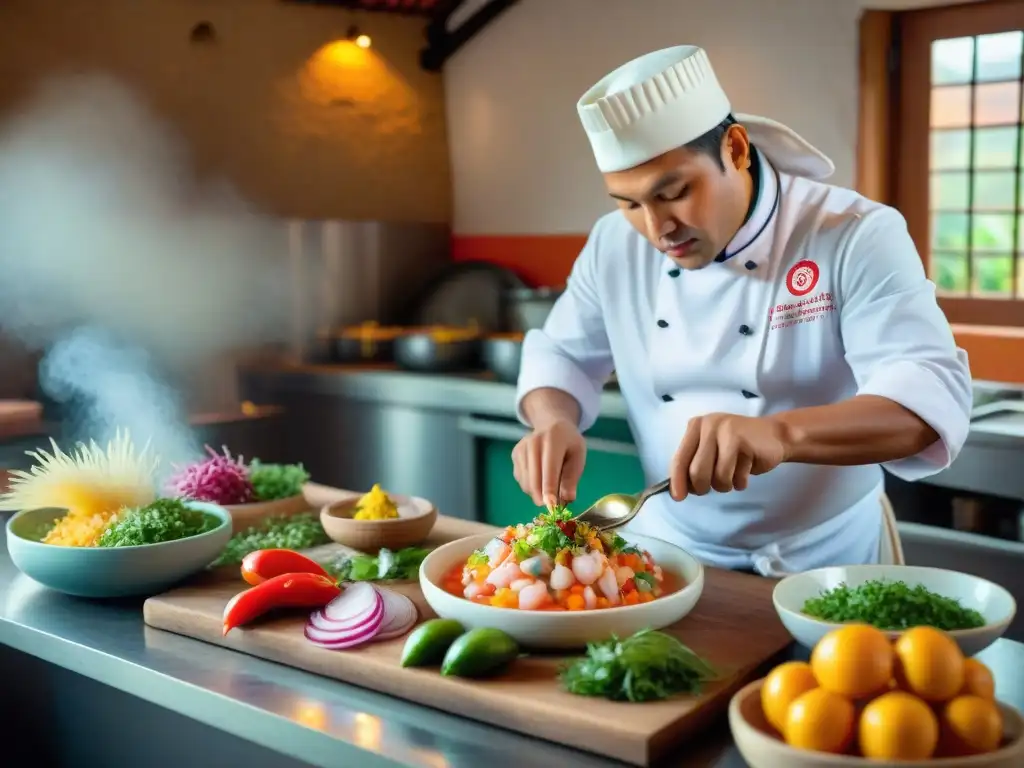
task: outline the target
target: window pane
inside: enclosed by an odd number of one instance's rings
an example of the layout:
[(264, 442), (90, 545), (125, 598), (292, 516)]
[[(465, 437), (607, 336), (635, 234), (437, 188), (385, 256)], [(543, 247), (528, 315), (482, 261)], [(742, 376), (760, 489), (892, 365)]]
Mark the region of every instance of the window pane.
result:
[(974, 180), (972, 208), (976, 210), (1004, 210), (1011, 211), (1015, 210), (1015, 195), (1017, 183), (1017, 174), (1013, 171), (989, 171), (976, 173)]
[(1011, 253), (994, 255), (975, 256), (973, 262), (973, 279), (972, 294), (984, 298), (1008, 297), (1012, 295), (1013, 287), (1013, 258)]
[(932, 214), (932, 223), (931, 246), (932, 250), (966, 251), (968, 244), (968, 215), (964, 213), (951, 213), (941, 212)]
[(975, 168), (1007, 169), (1016, 167), (1019, 129), (1019, 127), (982, 128), (975, 131), (974, 160)]
[(973, 250), (984, 250), (1002, 252), (1012, 252), (1014, 248), (1014, 214), (1005, 214), (978, 213), (972, 217), (971, 228), (971, 246)]
[(1018, 123), (1020, 86), (1020, 82), (1005, 82), (978, 85), (975, 89), (974, 114), (974, 124), (978, 126), (990, 125), (1011, 124)]
[(933, 169), (960, 169), (969, 167), (970, 145), (970, 130), (937, 130), (931, 132), (931, 141), (930, 164)]
[(930, 207), (934, 210), (945, 210), (966, 211), (969, 207), (969, 189), (970, 175), (965, 172), (946, 172), (942, 173), (933, 173), (931, 177), (931, 190)]
[(1019, 80), (1021, 72), (1022, 43), (1024, 45), (1024, 31), (1011, 31), (997, 34), (982, 35), (977, 38), (977, 68), (976, 81)]
[(974, 40), (971, 36), (953, 39), (937, 40), (932, 43), (931, 57), (932, 61), (932, 85), (942, 85), (968, 83), (972, 80), (974, 57)]
[(1024, 297), (1024, 254), (1018, 253), (1017, 258), (1017, 283), (1015, 296), (1019, 297)]
[(940, 252), (932, 252), (929, 266), (931, 279), (935, 282), (937, 289), (945, 293), (967, 293), (968, 287), (967, 255), (963, 252)]
[(936, 128), (946, 128), (967, 127), (971, 125), (970, 101), (971, 91), (971, 86), (946, 86), (931, 89), (931, 127)]

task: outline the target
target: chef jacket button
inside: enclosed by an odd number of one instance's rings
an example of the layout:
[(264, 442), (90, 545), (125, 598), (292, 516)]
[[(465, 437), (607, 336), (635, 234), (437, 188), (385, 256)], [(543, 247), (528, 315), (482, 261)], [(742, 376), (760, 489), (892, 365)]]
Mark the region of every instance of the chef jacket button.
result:
[(673, 278), (677, 277), (681, 274), (681, 270), (677, 268), (676, 268), (669, 270), (668, 275)]
[(740, 334), (745, 335), (749, 335), (752, 333), (752, 329), (748, 325), (744, 324), (739, 327)]
[(658, 327), (663, 328), (667, 328), (669, 324), (668, 323), (668, 322), (660, 318), (657, 322)]
[(672, 402), (674, 399), (671, 395), (665, 394), (661, 396), (662, 401), (668, 403), (668, 402)]
[(744, 265), (747, 270), (754, 270), (757, 266), (757, 264), (753, 261), (748, 260)]
[(742, 390), (742, 395), (747, 399), (751, 399), (759, 397), (756, 394), (746, 390)]

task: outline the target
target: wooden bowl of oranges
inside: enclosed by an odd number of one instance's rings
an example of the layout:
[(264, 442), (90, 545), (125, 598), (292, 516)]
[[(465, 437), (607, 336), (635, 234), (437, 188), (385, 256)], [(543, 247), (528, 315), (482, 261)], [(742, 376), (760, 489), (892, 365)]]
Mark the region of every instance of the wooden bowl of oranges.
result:
[(925, 626), (908, 629), (894, 642), (883, 632), (868, 625), (848, 624), (827, 634), (813, 648), (809, 662), (789, 661), (774, 668), (768, 676), (747, 686), (734, 695), (729, 708), (729, 723), (739, 751), (752, 768), (823, 768), (897, 764), (902, 768), (1019, 768), (1024, 765), (1024, 719), (1018, 711), (995, 700), (993, 675), (980, 660), (965, 657), (956, 642), (945, 632)]

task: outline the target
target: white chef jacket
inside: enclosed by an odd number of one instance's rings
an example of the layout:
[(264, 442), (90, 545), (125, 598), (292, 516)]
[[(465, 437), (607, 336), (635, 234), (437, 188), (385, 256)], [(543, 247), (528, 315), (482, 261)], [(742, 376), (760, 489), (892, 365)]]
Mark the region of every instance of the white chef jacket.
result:
[[(617, 210), (598, 220), (543, 328), (525, 335), (516, 406), (522, 422), (521, 398), (536, 388), (549, 387), (567, 392), (580, 403), (582, 431), (595, 424), (604, 383), (615, 370), (646, 478), (652, 484), (668, 476), (670, 462), (691, 418), (714, 412), (762, 416), (792, 409), (836, 403), (859, 394), (887, 397), (909, 409), (934, 428), (940, 439), (918, 455), (884, 465), (895, 476), (913, 482), (950, 466), (968, 436), (973, 389), (966, 353), (957, 347), (901, 213), (849, 190), (778, 172), (761, 152), (760, 193), (753, 213), (716, 262), (701, 270), (683, 271), (646, 241)], [(650, 500), (630, 528), (686, 547), (706, 563), (729, 568), (752, 567), (768, 576), (832, 565), (878, 562), (883, 471), (879, 465), (833, 466), (787, 463), (764, 475), (751, 477), (747, 490), (688, 497), (678, 504), (665, 494)]]

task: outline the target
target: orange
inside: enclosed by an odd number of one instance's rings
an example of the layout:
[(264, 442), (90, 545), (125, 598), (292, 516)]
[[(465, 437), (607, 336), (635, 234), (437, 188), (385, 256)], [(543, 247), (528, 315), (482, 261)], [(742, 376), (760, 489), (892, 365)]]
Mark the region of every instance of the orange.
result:
[(963, 654), (954, 640), (947, 634), (933, 627), (919, 626), (905, 631), (895, 643), (896, 663), (896, 677), (900, 687), (929, 702), (936, 703), (944, 702), (957, 695), (964, 686), (965, 676), (965, 662)]
[(858, 728), (858, 737), (861, 754), (869, 759), (884, 760), (927, 760), (934, 754), (939, 738), (939, 726), (937, 716), (924, 701), (903, 691), (893, 691), (882, 695), (868, 703), (861, 715)]
[(855, 699), (869, 696), (888, 689), (893, 675), (894, 663), (893, 647), (884, 633), (876, 628), (863, 624), (849, 624), (828, 633), (818, 642), (812, 652), (810, 662), (813, 673), (820, 686), (830, 691)]
[(769, 723), (781, 733), (784, 729), (789, 708), (792, 702), (803, 693), (818, 687), (818, 684), (811, 670), (810, 665), (804, 662), (790, 661), (775, 667), (766, 678), (761, 690), (762, 710)]
[(1003, 729), (1002, 714), (993, 700), (973, 695), (963, 695), (950, 700), (943, 709), (941, 717), (941, 751), (944, 756), (964, 756), (982, 754), (996, 750), (1002, 741)]
[(790, 746), (801, 749), (838, 754), (845, 752), (852, 741), (855, 723), (855, 712), (853, 703), (841, 695), (822, 688), (815, 688), (798, 696), (789, 706), (783, 732), (785, 740)]
[(973, 658), (966, 658), (964, 664), (964, 684), (959, 695), (973, 695), (991, 700), (995, 700), (995, 685), (994, 678), (990, 670), (981, 662)]

